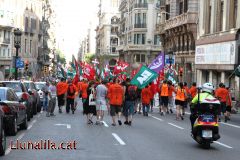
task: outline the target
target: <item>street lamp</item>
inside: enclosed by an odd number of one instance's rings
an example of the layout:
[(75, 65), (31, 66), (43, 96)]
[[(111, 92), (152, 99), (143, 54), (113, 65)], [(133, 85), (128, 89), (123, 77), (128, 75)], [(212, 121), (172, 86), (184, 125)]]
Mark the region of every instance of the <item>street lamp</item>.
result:
[(18, 78), (18, 65), (17, 67), (18, 53), (20, 47), (21, 49), (21, 37), (22, 33), (20, 29), (18, 28), (14, 30), (14, 45), (16, 49), (15, 65), (15, 80), (19, 79)]
[(171, 68), (173, 61), (173, 52), (169, 52), (168, 54), (169, 56), (169, 60), (170, 68)]

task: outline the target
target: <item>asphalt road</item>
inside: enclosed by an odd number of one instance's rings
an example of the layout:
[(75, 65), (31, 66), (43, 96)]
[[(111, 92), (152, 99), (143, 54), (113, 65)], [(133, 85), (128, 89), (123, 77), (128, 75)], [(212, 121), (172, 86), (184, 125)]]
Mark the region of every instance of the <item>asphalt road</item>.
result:
[(37, 142), (41, 140), (49, 140), (56, 143), (57, 145), (64, 141), (66, 143), (75, 141), (76, 145), (75, 150), (71, 142), (72, 148), (73, 149), (61, 149), (57, 150), (51, 149), (44, 149), (40, 150), (32, 149), (11, 149), (11, 145), (9, 147), (5, 156), (0, 158), (3, 160), (177, 160), (204, 160), (211, 160), (215, 159), (220, 160), (238, 160), (240, 156), (240, 115), (233, 115), (232, 119), (233, 120), (226, 124), (221, 122), (220, 131), (221, 139), (217, 142), (212, 144), (210, 149), (208, 150), (202, 148), (190, 137), (190, 126), (189, 115), (185, 115), (185, 121), (176, 121), (174, 113), (173, 115), (160, 116), (157, 109), (148, 117), (144, 117), (138, 114), (135, 115), (132, 127), (124, 125), (115, 127), (111, 126), (111, 119), (109, 115), (105, 116), (105, 125), (100, 126), (94, 125), (87, 125), (85, 117), (83, 117), (80, 106), (74, 115), (65, 113), (61, 114), (56, 113), (56, 117), (46, 117), (44, 113), (39, 114), (30, 121), (28, 130), (19, 132), (15, 137), (7, 137), (8, 143), (9, 144), (17, 145), (17, 139), (21, 142), (29, 142), (27, 141)]

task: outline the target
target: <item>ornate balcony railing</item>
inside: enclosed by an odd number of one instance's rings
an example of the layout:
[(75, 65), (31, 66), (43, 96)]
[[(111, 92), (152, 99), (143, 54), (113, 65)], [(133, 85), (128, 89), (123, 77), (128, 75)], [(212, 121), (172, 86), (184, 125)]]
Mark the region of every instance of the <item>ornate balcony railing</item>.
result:
[(178, 16), (170, 18), (170, 19), (165, 22), (165, 30), (171, 29), (182, 25), (192, 23), (196, 23), (197, 21), (197, 13), (195, 12), (189, 12), (182, 14)]
[(148, 3), (136, 3), (134, 6), (134, 8), (148, 8)]

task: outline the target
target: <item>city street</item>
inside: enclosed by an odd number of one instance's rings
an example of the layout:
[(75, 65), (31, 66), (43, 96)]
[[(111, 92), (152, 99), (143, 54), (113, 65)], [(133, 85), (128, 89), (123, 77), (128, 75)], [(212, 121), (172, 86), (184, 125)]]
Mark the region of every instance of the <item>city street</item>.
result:
[(28, 131), (20, 131), (15, 137), (7, 137), (9, 143), (16, 144), (17, 139), (22, 142), (30, 141), (35, 142), (48, 139), (58, 145), (62, 142), (76, 141), (76, 149), (70, 150), (50, 150), (36, 150), (32, 149), (28, 150), (12, 149), (8, 148), (4, 157), (1, 157), (2, 160), (11, 160), (15, 159), (22, 160), (65, 160), (63, 159), (74, 160), (78, 159), (87, 160), (105, 159), (114, 160), (144, 160), (148, 159), (153, 160), (176, 160), (174, 159), (183, 160), (189, 159), (196, 160), (201, 160), (199, 159), (210, 160), (214, 159), (223, 160), (235, 160), (239, 158), (240, 148), (239, 138), (240, 132), (240, 115), (232, 115), (232, 121), (228, 123), (221, 123), (220, 128), (221, 139), (217, 142), (211, 145), (211, 149), (207, 150), (202, 148), (190, 137), (190, 124), (188, 111), (184, 121), (176, 121), (174, 115), (160, 116), (156, 107), (153, 112), (148, 118), (138, 114), (134, 115), (134, 121), (131, 127), (124, 125), (115, 127), (111, 126), (111, 120), (110, 116), (106, 115), (104, 125), (100, 126), (94, 125), (87, 125), (80, 106), (74, 115), (65, 113), (61, 114), (56, 112), (56, 117), (46, 117), (44, 112), (36, 116), (29, 123)]

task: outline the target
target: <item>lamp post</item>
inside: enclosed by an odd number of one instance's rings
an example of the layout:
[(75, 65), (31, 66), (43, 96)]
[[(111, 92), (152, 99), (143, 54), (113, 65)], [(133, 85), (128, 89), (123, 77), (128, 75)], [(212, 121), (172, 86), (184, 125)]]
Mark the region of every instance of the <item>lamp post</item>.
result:
[(18, 28), (14, 30), (14, 45), (16, 49), (15, 65), (15, 80), (19, 79), (18, 78), (18, 65), (17, 67), (18, 53), (20, 47), (21, 49), (21, 37), (22, 33), (20, 29), (18, 29)]

